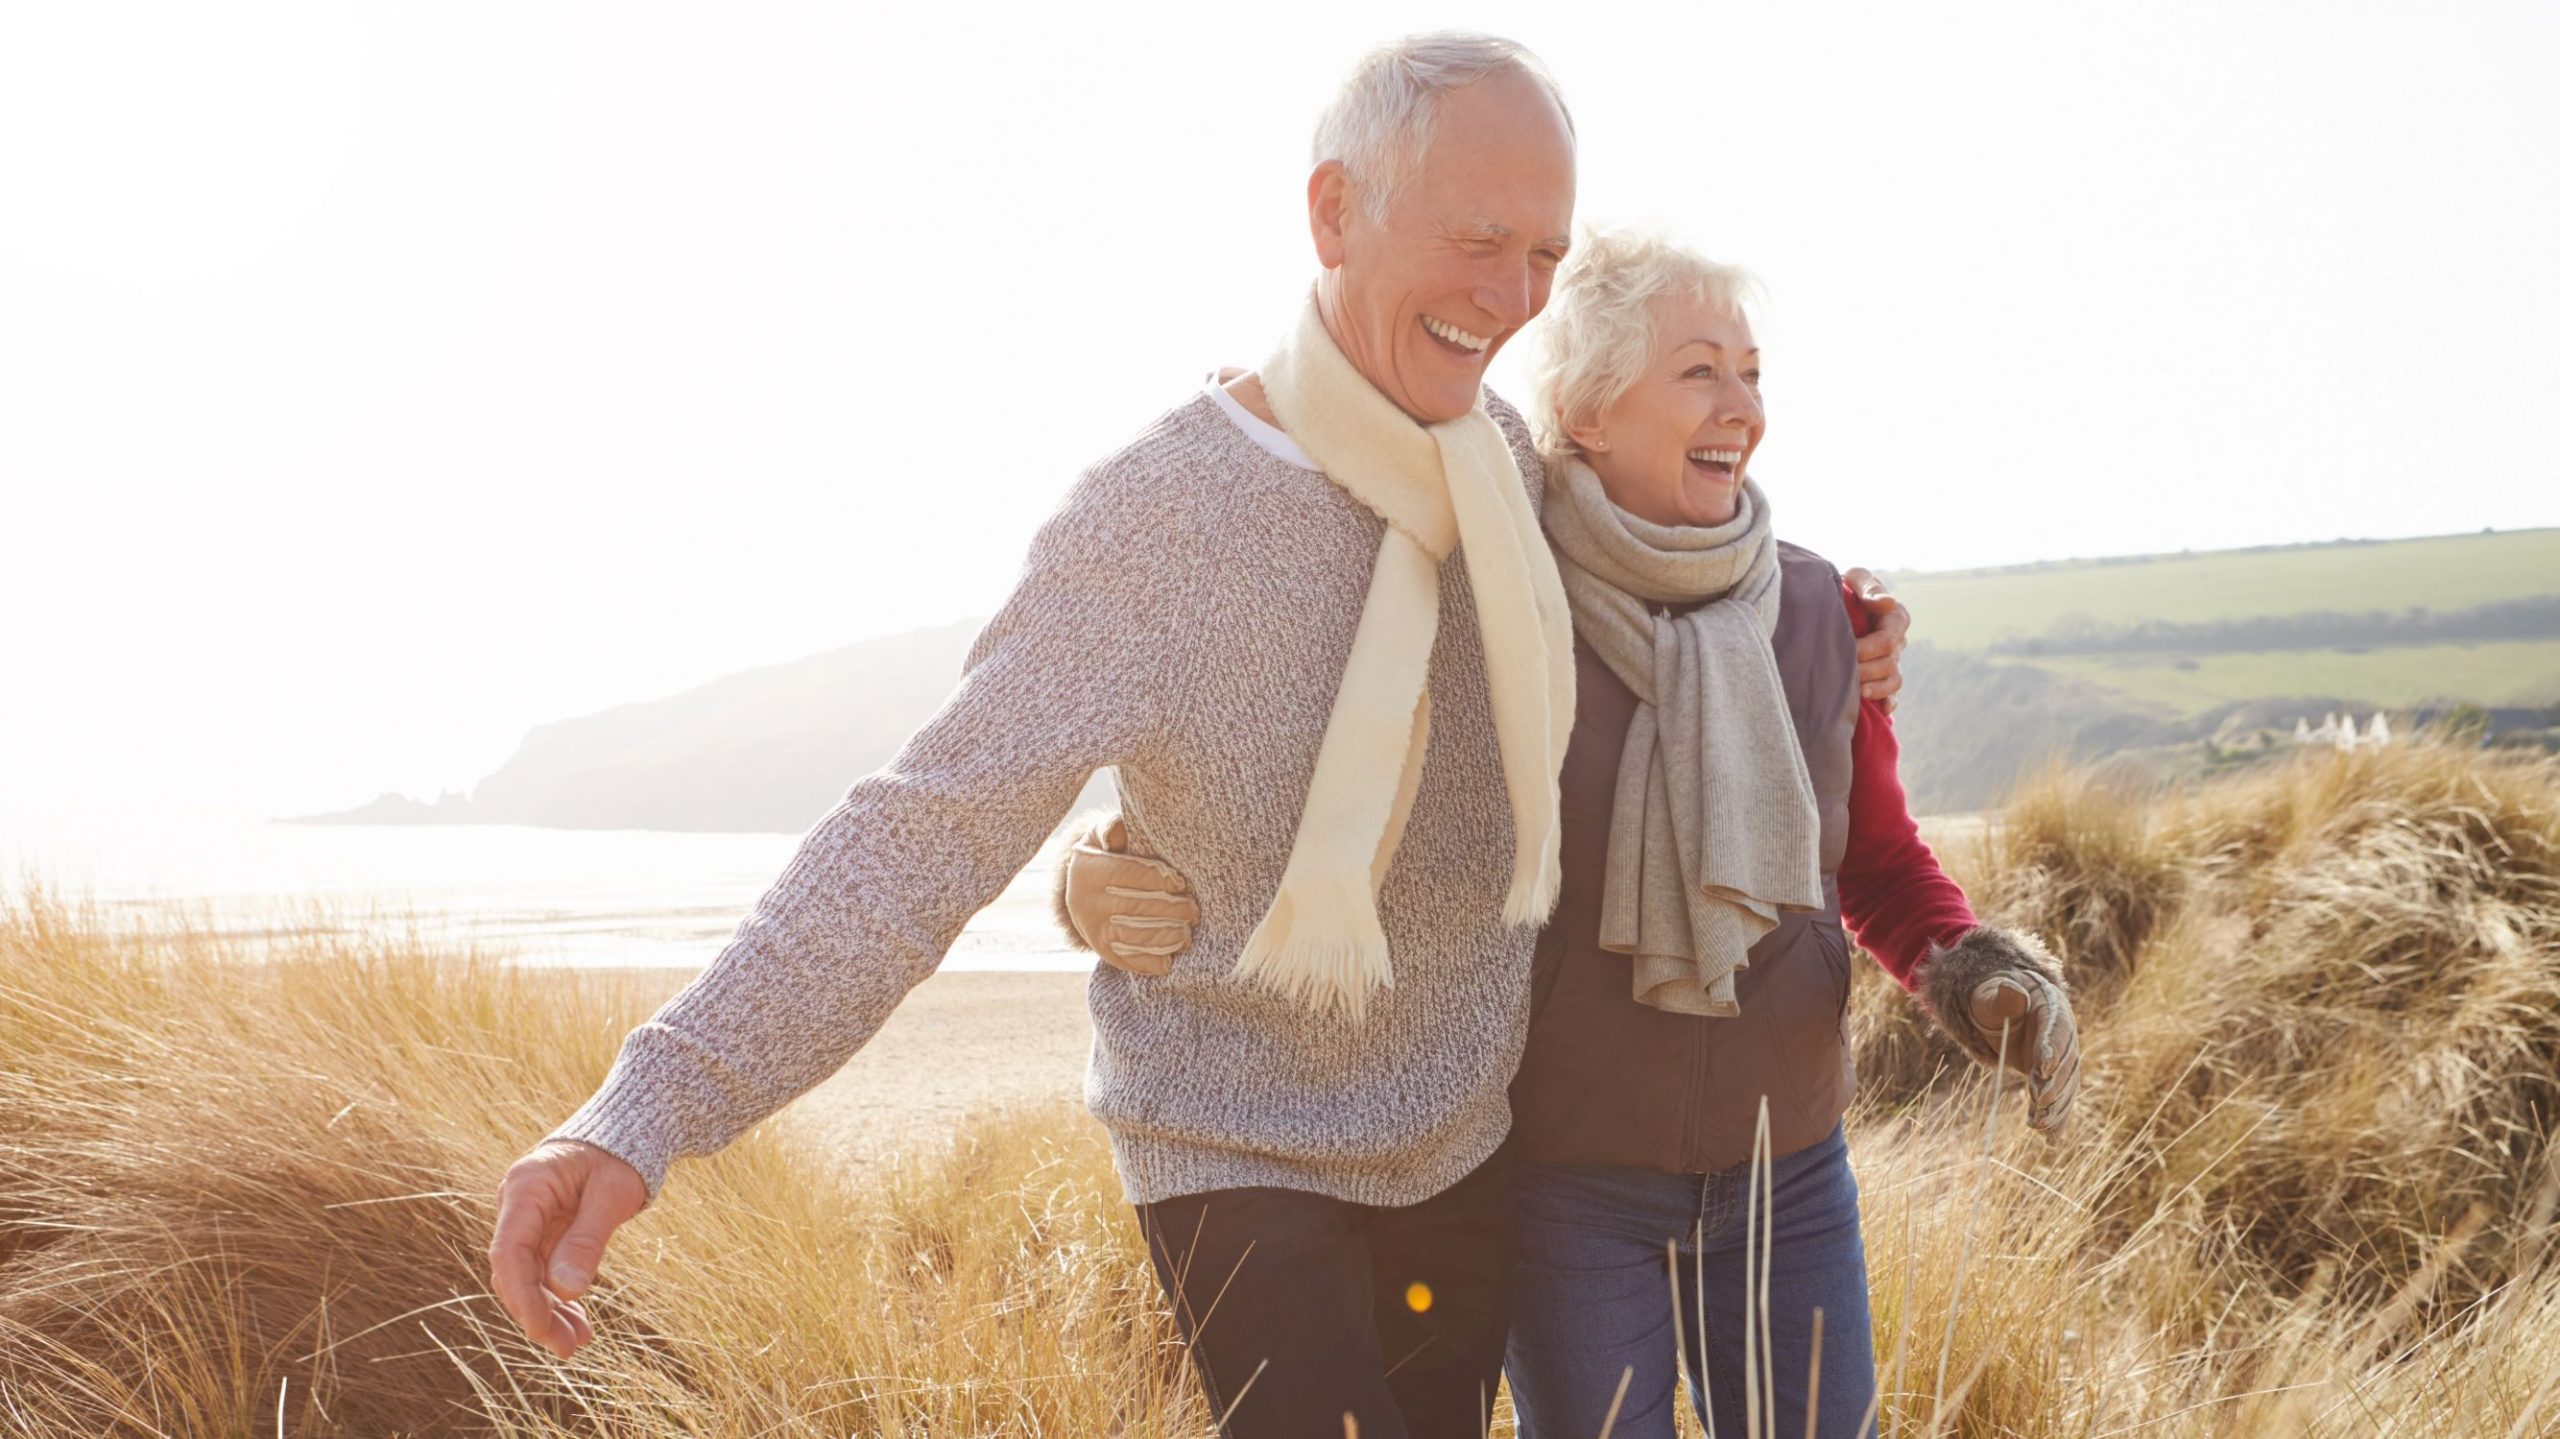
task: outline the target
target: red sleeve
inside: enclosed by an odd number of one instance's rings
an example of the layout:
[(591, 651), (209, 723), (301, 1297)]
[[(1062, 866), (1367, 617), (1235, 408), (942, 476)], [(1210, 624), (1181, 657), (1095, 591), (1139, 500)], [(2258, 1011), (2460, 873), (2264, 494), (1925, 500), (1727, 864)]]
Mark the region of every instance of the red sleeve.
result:
[[(1915, 986), (1917, 969), (1934, 944), (1949, 945), (1978, 922), (1962, 890), (1946, 873), (1919, 834), (1898, 775), (1898, 747), (1889, 716), (1879, 701), (1862, 699), (1854, 733), (1847, 848), (1837, 876), (1844, 921), (1852, 934), (1907, 989)], [(1873, 622), (1844, 582), (1843, 596), (1855, 634), (1865, 635)]]

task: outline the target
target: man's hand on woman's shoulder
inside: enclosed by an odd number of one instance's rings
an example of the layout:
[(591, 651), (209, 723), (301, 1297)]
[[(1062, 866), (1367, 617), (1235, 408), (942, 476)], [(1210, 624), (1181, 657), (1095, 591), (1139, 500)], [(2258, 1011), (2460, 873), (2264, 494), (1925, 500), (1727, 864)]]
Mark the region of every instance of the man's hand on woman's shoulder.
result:
[(1910, 610), (1871, 572), (1860, 566), (1846, 571), (1842, 578), (1868, 617), (1857, 643), (1861, 699), (1878, 700), (1889, 715), (1893, 711), (1903, 680), (1900, 657), (1907, 644), (1911, 623)]

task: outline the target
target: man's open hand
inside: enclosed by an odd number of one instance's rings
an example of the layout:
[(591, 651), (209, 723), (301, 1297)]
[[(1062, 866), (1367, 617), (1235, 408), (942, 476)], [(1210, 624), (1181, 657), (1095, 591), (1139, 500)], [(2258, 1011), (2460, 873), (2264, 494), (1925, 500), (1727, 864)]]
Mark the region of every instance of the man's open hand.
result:
[(1862, 567), (1849, 569), (1843, 576), (1873, 621), (1870, 631), (1857, 640), (1858, 675), (1861, 698), (1879, 700), (1888, 714), (1896, 707), (1896, 696), (1903, 683), (1900, 661), (1911, 626), (1911, 612), (1870, 572)]
[(598, 1147), (573, 1141), (546, 1140), (510, 1167), (500, 1187), (495, 1231), (488, 1250), (491, 1290), (527, 1335), (563, 1360), (596, 1336), (580, 1300), (592, 1285), (611, 1234), (648, 1204), (645, 1179), (631, 1165)]

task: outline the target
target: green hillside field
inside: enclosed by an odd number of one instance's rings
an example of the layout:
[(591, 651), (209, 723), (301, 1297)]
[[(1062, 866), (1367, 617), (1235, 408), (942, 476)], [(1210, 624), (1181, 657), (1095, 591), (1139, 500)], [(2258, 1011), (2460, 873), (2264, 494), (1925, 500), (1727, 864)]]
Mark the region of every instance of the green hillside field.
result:
[(2094, 561), (2064, 561), (2002, 569), (1894, 575), (1892, 585), (1910, 601), (1931, 642), (1955, 650), (1977, 650), (2003, 639), (2032, 637), (2072, 614), (2110, 625), (2145, 620), (2196, 623), (2314, 611), (2454, 610), (2528, 596), (2560, 593), (2560, 527), (2535, 530)]
[[(2191, 716), (2234, 701), (2316, 695), (2379, 708), (2409, 708), (2447, 700), (2516, 708), (2560, 704), (2560, 632), (2508, 634), (2471, 640), (2253, 649), (2229, 642), (2131, 653), (2093, 653), (2063, 637), (2073, 629), (2117, 630), (2146, 623), (2204, 627), (2288, 615), (2430, 612), (2442, 615), (2560, 592), (2560, 528), (2510, 532), (2045, 564), (1993, 570), (1895, 575), (1892, 583), (1914, 608), (1920, 636), (1934, 645), (2091, 684), (2146, 709)], [(2041, 639), (2057, 652), (2024, 655), (1991, 651)]]
[(2198, 713), (2232, 701), (2278, 696), (2330, 696), (2369, 708), (2414, 708), (2445, 700), (2460, 700), (2487, 707), (2533, 707), (2560, 703), (2560, 638), (2422, 646), (2349, 653), (2332, 650), (2302, 650), (2193, 656), (2059, 656), (2019, 662), (2165, 705), (2180, 713)]

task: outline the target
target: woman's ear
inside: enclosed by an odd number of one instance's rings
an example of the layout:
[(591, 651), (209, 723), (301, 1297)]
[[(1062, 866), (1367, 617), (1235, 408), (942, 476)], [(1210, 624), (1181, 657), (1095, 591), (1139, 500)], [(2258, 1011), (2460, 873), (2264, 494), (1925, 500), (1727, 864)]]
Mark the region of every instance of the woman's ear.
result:
[(1562, 426), (1564, 434), (1578, 447), (1585, 452), (1605, 452), (1608, 448), (1605, 430), (1599, 421), (1599, 417), (1586, 412), (1566, 417)]
[(1350, 181), (1340, 160), (1328, 160), (1318, 164), (1309, 177), (1307, 198), (1311, 232), (1320, 264), (1325, 269), (1336, 269), (1344, 262), (1347, 231), (1354, 200)]

